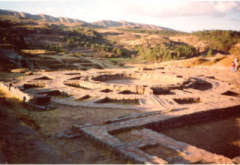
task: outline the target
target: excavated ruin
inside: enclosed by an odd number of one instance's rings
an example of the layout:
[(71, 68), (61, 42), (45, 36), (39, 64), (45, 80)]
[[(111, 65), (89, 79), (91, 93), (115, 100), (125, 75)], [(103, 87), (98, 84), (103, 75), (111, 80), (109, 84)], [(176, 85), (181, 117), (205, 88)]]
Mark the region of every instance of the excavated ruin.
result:
[(75, 124), (70, 132), (75, 136), (84, 136), (107, 148), (123, 158), (138, 163), (229, 163), (233, 163), (240, 154), (240, 137), (239, 133), (240, 125), (240, 105), (238, 93), (232, 91), (232, 85), (226, 82), (218, 80), (210, 76), (201, 75), (197, 76), (175, 73), (164, 68), (159, 69), (135, 70), (124, 70), (120, 71), (116, 70), (103, 71), (99, 70), (89, 71), (64, 71), (40, 72), (36, 74), (26, 76), (24, 79), (13, 85), (18, 88), (25, 87), (23, 92), (35, 99), (36, 104), (42, 105), (42, 102), (53, 103), (78, 107), (98, 108), (111, 109), (124, 109), (141, 111), (139, 113), (123, 116), (106, 121), (100, 124), (89, 124), (83, 125)]

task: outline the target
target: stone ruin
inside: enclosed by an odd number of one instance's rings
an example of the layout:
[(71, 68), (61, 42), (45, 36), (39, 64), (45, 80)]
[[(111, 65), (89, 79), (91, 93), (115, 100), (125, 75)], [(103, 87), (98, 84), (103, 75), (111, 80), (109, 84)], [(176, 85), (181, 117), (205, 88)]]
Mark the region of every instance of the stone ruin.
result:
[[(185, 142), (184, 141), (189, 138), (182, 137), (183, 141), (175, 140), (179, 137), (173, 133), (173, 137), (163, 134), (169, 130), (177, 128), (180, 129), (185, 126), (202, 124), (203, 123), (210, 123), (210, 128), (212, 123), (210, 121), (215, 120), (220, 121), (232, 116), (236, 116), (240, 117), (240, 112), (235, 109), (240, 109), (240, 105), (237, 106), (204, 110), (204, 109), (194, 111), (194, 112), (187, 111), (184, 113), (176, 112), (172, 112), (167, 115), (157, 112), (149, 112), (138, 115), (134, 115), (123, 118), (119, 118), (107, 121), (102, 125), (74, 125), (72, 129), (74, 133), (79, 133), (80, 136), (83, 135), (93, 140), (98, 144), (103, 146), (126, 159), (131, 160), (137, 163), (162, 164), (170, 163), (171, 164), (181, 164), (185, 163), (190, 164), (205, 164), (209, 163), (226, 164), (235, 163), (235, 159), (239, 156), (239, 150), (240, 144), (236, 145), (237, 150), (233, 151), (229, 156), (229, 151), (234, 150), (229, 141), (223, 137), (214, 136), (216, 143), (223, 143), (216, 147), (212, 143), (207, 140), (202, 144), (198, 145), (199, 138), (193, 140), (193, 144)], [(231, 131), (235, 131), (235, 135), (238, 134), (234, 139), (239, 141), (240, 136), (239, 133), (240, 121), (237, 126)], [(227, 130), (221, 129), (219, 133), (226, 133)], [(186, 135), (192, 138), (195, 137), (190, 133)], [(212, 132), (205, 132), (204, 136)], [(226, 136), (233, 136), (231, 133), (231, 135), (227, 134)], [(193, 145), (197, 142), (197, 146)], [(211, 131), (217, 131), (212, 129), (211, 129)], [(223, 155), (224, 152), (227, 156)]]
[[(240, 117), (240, 108), (239, 95), (231, 90), (231, 84), (218, 80), (213, 77), (201, 76), (193, 77), (182, 74), (176, 75), (161, 68), (154, 72), (151, 70), (97, 71), (65, 71), (45, 72), (27, 76), (26, 78), (17, 84), (20, 88), (32, 83), (31, 87), (24, 89), (24, 93), (35, 95), (46, 95), (50, 97), (52, 102), (73, 106), (86, 107), (118, 109), (131, 109), (144, 111), (143, 113), (121, 117), (107, 121), (99, 125), (73, 125), (72, 132), (81, 136), (83, 135), (90, 138), (98, 144), (103, 146), (126, 159), (132, 160), (137, 163), (149, 163), (153, 164), (160, 163), (234, 163), (239, 155), (240, 142), (236, 144), (234, 152), (229, 155), (221, 152), (219, 148), (223, 147), (225, 152), (232, 149), (228, 141), (224, 142), (224, 139), (216, 134), (212, 136), (219, 141), (214, 142), (223, 144), (218, 146), (213, 146), (206, 140), (202, 143), (197, 144), (201, 139), (196, 138), (192, 133), (194, 129), (201, 129), (205, 128), (204, 124), (210, 125), (205, 135), (211, 132), (222, 133), (219, 131), (215, 130), (216, 123), (221, 127), (224, 122), (230, 122), (230, 127), (233, 132), (237, 132), (240, 127), (240, 122), (231, 123)], [(174, 130), (186, 133), (186, 137), (179, 139), (177, 135), (170, 131)], [(238, 133), (232, 140), (239, 142), (240, 136)]]
[(10, 86), (10, 84), (7, 84), (0, 82), (0, 89), (9, 95), (11, 96), (9, 97), (15, 98), (26, 105), (30, 106), (34, 108), (41, 109), (46, 109), (46, 105), (50, 103), (51, 101), (51, 97), (44, 95), (34, 95), (27, 93), (24, 92), (20, 90), (21, 89), (13, 86)]

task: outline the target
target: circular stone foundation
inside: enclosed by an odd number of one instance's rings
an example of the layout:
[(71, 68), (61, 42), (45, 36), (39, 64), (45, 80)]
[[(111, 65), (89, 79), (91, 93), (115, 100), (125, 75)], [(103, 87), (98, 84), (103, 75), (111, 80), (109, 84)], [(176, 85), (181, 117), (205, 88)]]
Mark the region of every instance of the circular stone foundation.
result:
[(165, 85), (163, 86), (170, 84), (181, 84), (186, 80), (182, 77), (181, 77), (174, 75), (165, 75), (161, 73), (156, 73), (144, 73), (138, 74), (140, 73), (124, 74), (106, 74), (97, 76), (92, 78), (93, 81), (98, 81), (113, 84), (119, 84), (128, 85), (126, 84), (133, 85), (154, 86), (157, 85)]

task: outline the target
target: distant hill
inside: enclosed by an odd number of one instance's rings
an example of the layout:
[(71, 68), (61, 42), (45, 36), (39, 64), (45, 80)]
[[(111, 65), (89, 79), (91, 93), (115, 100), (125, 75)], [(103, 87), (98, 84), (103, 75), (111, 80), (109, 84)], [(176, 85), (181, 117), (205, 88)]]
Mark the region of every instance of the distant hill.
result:
[(104, 20), (100, 20), (102, 21), (97, 21), (92, 23), (92, 25), (95, 25), (96, 27), (105, 28), (113, 27), (126, 28), (142, 29), (155, 30), (174, 30), (172, 29), (163, 27), (154, 25), (147, 24), (133, 23), (134, 22), (120, 21)]
[(83, 26), (87, 26), (91, 25), (86, 22), (76, 19), (61, 17), (55, 17), (48, 15), (43, 14), (35, 15), (23, 12), (18, 12), (14, 11), (4, 10), (0, 9), (0, 19), (5, 19), (9, 17), (9, 18), (13, 17), (21, 21), (22, 20), (29, 20), (36, 21), (39, 23), (57, 24), (60, 24), (68, 26), (74, 26), (79, 25)]
[(49, 51), (64, 52), (82, 52), (79, 54), (98, 58), (139, 57), (139, 61), (162, 61), (174, 59), (182, 59), (200, 56), (209, 57), (214, 56), (219, 53), (226, 55), (230, 54), (235, 55), (240, 55), (240, 32), (227, 30), (208, 30), (189, 33), (182, 32), (160, 26), (121, 21), (104, 20), (90, 23), (75, 19), (49, 16), (44, 14), (36, 15), (20, 12), (4, 10), (0, 10), (0, 45), (10, 45), (18, 50), (25, 49), (45, 49)]
[(108, 28), (113, 27), (126, 28), (137, 29), (156, 30), (166, 30), (175, 31), (172, 29), (153, 25), (136, 23), (124, 21), (118, 21), (104, 20), (91, 23), (86, 22), (78, 19), (75, 19), (63, 17), (55, 17), (48, 15), (43, 14), (35, 15), (23, 12), (12, 11), (8, 10), (4, 10), (0, 9), (0, 20), (4, 19), (5, 20), (13, 20), (21, 22), (22, 21), (33, 21), (38, 24), (44, 23), (47, 24), (53, 24), (69, 26), (81, 26), (97, 28)]

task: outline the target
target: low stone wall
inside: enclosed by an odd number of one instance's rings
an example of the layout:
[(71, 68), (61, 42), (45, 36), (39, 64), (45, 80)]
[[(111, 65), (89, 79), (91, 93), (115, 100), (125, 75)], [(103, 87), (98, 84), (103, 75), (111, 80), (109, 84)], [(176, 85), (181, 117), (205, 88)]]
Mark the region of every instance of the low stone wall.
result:
[(130, 77), (128, 77), (124, 74), (112, 74), (108, 73), (110, 74), (106, 74), (94, 76), (91, 78), (93, 81), (100, 81), (105, 82), (106, 81), (118, 79), (128, 78)]
[(39, 87), (42, 88), (46, 86), (46, 82), (40, 81), (42, 80), (38, 80), (33, 82), (28, 82), (24, 84), (23, 85), (24, 89), (35, 88)]
[(23, 102), (26, 101), (24, 102), (29, 102), (32, 98), (33, 100), (33, 96), (30, 96), (30, 95), (23, 92), (17, 88), (12, 86), (13, 87), (9, 88), (10, 87), (2, 82), (0, 82), (0, 89), (4, 92), (11, 96), (12, 97), (16, 98), (21, 101)]
[(101, 81), (103, 82), (112, 80), (121, 79), (132, 78), (132, 79), (141, 77), (143, 75), (134, 73), (120, 72), (122, 73), (113, 73), (101, 74), (95, 75), (90, 78), (93, 81)]
[(151, 89), (149, 87), (145, 87), (142, 85), (130, 85), (112, 84), (107, 84), (103, 82), (99, 82), (93, 81), (92, 82), (86, 81), (81, 81), (77, 80), (75, 81), (74, 80), (66, 82), (63, 84), (78, 87), (80, 87), (90, 89), (100, 89), (104, 90), (105, 89), (109, 89), (113, 91), (119, 91), (117, 92), (126, 91), (130, 91), (137, 94), (148, 94), (149, 92), (152, 93)]
[(128, 79), (143, 79), (144, 76), (146, 78), (144, 79), (149, 79), (149, 74), (129, 73), (125, 72), (121, 72), (121, 73), (106, 73), (87, 76), (86, 77), (80, 80), (69, 80), (64, 82), (65, 85), (84, 88), (89, 89), (96, 89), (103, 90), (108, 89), (117, 92), (129, 91), (136, 94), (140, 95), (159, 94), (164, 94), (170, 92), (170, 90), (179, 89), (181, 89), (187, 87), (186, 85), (192, 84), (192, 81), (189, 80), (189, 78), (178, 78), (175, 76), (171, 76), (171, 77), (176, 79), (180, 79), (179, 81), (174, 84), (160, 84), (156, 86), (155, 85), (145, 86), (147, 85), (126, 84), (122, 84), (106, 83), (106, 81), (115, 80)]

